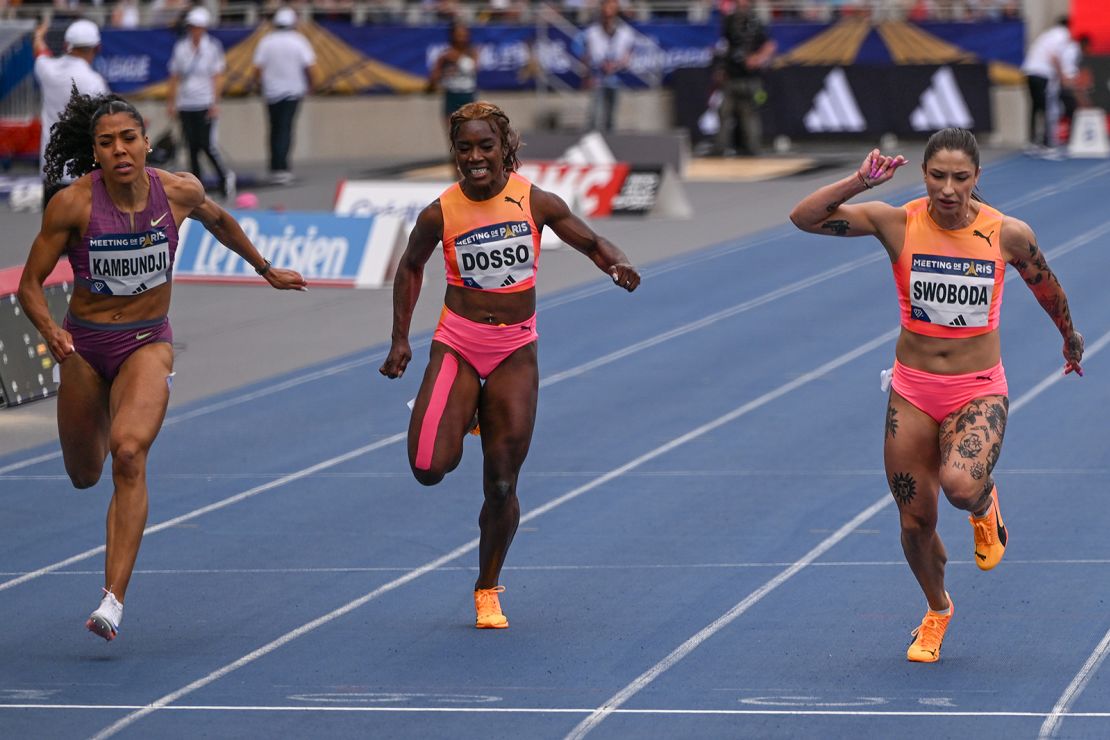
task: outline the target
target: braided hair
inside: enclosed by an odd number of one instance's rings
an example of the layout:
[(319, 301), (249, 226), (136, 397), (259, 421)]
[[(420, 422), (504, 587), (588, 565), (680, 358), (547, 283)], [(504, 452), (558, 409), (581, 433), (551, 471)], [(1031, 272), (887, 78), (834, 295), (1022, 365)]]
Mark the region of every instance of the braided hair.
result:
[(93, 154), (95, 127), (102, 116), (126, 112), (137, 122), (144, 136), (146, 132), (144, 120), (137, 109), (127, 101), (115, 94), (92, 96), (80, 93), (74, 83), (70, 98), (58, 121), (51, 127), (50, 138), (45, 154), (44, 176), (47, 182), (59, 182), (66, 175), (77, 178), (97, 167)]
[(484, 101), (477, 101), (466, 104), (451, 114), (449, 121), (450, 129), (450, 150), (455, 152), (455, 140), (462, 125), (471, 121), (487, 121), (499, 134), (504, 157), (503, 164), (508, 173), (520, 168), (518, 153), (521, 143), (519, 134), (512, 126), (508, 117), (502, 109), (491, 103)]

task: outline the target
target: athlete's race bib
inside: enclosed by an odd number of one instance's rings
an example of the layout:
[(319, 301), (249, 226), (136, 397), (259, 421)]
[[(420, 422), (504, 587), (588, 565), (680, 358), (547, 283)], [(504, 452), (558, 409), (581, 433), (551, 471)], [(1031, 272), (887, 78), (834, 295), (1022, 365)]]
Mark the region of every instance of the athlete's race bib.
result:
[(165, 283), (171, 266), (170, 244), (164, 230), (151, 230), (141, 234), (105, 234), (89, 239), (89, 259), (91, 286), (92, 292), (109, 295), (135, 295)]
[(512, 221), (486, 226), (458, 236), (455, 241), (455, 248), (458, 271), (463, 283), (471, 288), (486, 289), (505, 288), (532, 277), (534, 272), (533, 234), (528, 221)]
[(992, 260), (947, 257), (915, 253), (912, 257), (910, 276), (911, 317), (920, 321), (956, 327), (980, 327), (988, 325), (989, 314), (995, 281), (996, 263)]

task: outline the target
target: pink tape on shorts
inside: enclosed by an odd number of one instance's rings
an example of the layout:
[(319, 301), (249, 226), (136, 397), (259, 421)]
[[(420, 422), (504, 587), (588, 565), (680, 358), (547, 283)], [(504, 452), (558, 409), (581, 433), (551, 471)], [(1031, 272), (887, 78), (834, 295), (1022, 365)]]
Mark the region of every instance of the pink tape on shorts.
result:
[(418, 443), (415, 466), (419, 469), (428, 470), (431, 466), (438, 427), (446, 406), (449, 394), (458, 370), (458, 363), (454, 355), (446, 353), (443, 357), (440, 369), (433, 386), (431, 397), (422, 422)]

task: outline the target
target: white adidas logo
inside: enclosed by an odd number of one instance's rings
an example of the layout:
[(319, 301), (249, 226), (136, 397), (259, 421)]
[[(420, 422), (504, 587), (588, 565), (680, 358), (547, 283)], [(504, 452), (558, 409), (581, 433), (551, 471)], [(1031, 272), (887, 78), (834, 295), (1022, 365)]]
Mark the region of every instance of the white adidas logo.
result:
[(863, 131), (866, 127), (866, 121), (861, 112), (843, 69), (835, 68), (826, 76), (822, 89), (813, 100), (813, 106), (803, 119), (808, 132)]
[(922, 94), (919, 105), (910, 115), (911, 126), (917, 131), (931, 131), (947, 127), (974, 128), (974, 120), (961, 93), (954, 74), (950, 67), (942, 67), (933, 75), (929, 88)]

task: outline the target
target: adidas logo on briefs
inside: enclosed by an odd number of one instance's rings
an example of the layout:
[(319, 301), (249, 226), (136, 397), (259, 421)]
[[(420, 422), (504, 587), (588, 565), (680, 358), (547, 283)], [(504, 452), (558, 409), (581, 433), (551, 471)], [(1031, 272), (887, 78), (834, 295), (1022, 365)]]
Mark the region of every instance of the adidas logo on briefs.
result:
[(949, 323), (950, 326), (967, 326), (967, 322), (961, 314), (951, 321)]
[(812, 107), (803, 119), (808, 132), (863, 131), (866, 127), (866, 121), (861, 112), (843, 69), (835, 68), (826, 77), (822, 87), (814, 99)]
[(910, 114), (910, 122), (915, 131), (930, 131), (949, 127), (972, 128), (975, 124), (951, 67), (941, 67), (933, 76), (929, 86), (922, 95), (918, 107)]
[(506, 277), (506, 279), (501, 283), (500, 287), (507, 287), (515, 284), (516, 281), (511, 275)]

